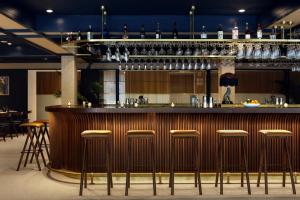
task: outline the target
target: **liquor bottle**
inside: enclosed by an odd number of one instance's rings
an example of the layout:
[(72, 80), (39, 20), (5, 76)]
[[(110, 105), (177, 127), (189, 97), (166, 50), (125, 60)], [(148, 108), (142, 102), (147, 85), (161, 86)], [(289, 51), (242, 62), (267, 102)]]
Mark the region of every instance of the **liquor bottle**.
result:
[(155, 36), (156, 39), (161, 39), (161, 33), (159, 23), (157, 23), (157, 28)]
[(122, 38), (124, 39), (128, 39), (128, 28), (127, 24), (124, 24), (123, 29), (123, 34)]
[(140, 37), (141, 39), (145, 39), (145, 29), (143, 24), (140, 29)]
[(245, 39), (251, 39), (251, 34), (249, 28), (248, 22), (246, 23), (245, 34)]
[(257, 37), (258, 39), (262, 39), (263, 35), (261, 26), (262, 25), (258, 24), (257, 31)]
[(239, 32), (238, 27), (236, 21), (234, 27), (232, 30), (232, 39), (239, 39)]
[(173, 38), (174, 39), (178, 39), (178, 33), (176, 25), (176, 22), (174, 22), (173, 33), (172, 32)]
[(87, 32), (87, 39), (88, 41), (93, 39), (92, 27), (93, 26), (89, 25), (89, 28)]
[(79, 41), (83, 38), (82, 37), (81, 31), (78, 31), (77, 35), (76, 40)]
[(207, 39), (206, 27), (204, 26), (202, 26), (201, 39)]
[(221, 24), (219, 24), (219, 27), (217, 32), (218, 38), (219, 39), (223, 39), (223, 34), (224, 36), (223, 29), (223, 28)]
[(274, 26), (272, 29), (271, 36), (270, 34), (270, 39), (271, 39), (275, 40), (277, 36), (276, 37), (277, 33), (277, 26)]
[(103, 38), (107, 39), (110, 38), (109, 30), (108, 29), (107, 24), (108, 23), (104, 22), (103, 27)]

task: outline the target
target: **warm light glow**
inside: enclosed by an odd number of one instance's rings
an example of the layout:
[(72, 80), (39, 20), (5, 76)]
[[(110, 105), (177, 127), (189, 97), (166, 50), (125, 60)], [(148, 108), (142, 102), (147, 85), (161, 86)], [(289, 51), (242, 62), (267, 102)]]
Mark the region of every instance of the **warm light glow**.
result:
[(53, 13), (53, 10), (51, 9), (47, 9), (46, 12), (49, 13)]
[(243, 13), (247, 10), (243, 9), (239, 9), (238, 11), (239, 13)]

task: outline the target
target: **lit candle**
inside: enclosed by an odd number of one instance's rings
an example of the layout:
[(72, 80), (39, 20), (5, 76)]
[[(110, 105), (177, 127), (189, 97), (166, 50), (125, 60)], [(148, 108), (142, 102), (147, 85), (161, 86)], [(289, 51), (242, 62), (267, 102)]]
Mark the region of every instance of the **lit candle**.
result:
[(71, 105), (71, 101), (68, 101), (67, 105), (70, 107)]
[(89, 109), (92, 105), (92, 103), (90, 101), (88, 104)]

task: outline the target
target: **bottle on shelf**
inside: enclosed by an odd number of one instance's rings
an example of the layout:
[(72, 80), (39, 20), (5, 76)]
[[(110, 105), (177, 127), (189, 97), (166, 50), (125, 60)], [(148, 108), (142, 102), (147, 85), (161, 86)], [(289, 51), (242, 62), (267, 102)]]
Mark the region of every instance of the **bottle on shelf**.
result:
[(237, 24), (237, 22), (235, 22), (235, 24), (232, 30), (232, 39), (239, 39), (239, 32)]
[(141, 39), (145, 39), (146, 36), (145, 31), (144, 25), (141, 25), (140, 32), (140, 37)]
[(108, 29), (107, 24), (108, 23), (104, 22), (103, 27), (103, 38), (107, 39), (110, 38), (109, 30)]
[(87, 40), (89, 41), (93, 39), (93, 36), (92, 27), (93, 26), (89, 25), (89, 28), (87, 32)]
[(272, 29), (271, 36), (270, 34), (270, 39), (274, 39), (275, 40), (277, 36), (276, 37), (277, 33), (277, 26), (275, 25)]
[(82, 37), (81, 31), (78, 31), (77, 35), (76, 40), (79, 41), (83, 38)]
[(245, 33), (245, 39), (251, 39), (251, 31), (250, 33), (248, 22), (246, 22)]
[(173, 31), (172, 33), (173, 39), (178, 39), (178, 33), (176, 25), (176, 22), (174, 22)]
[(257, 37), (258, 39), (262, 39), (263, 36), (261, 24), (258, 24), (257, 29)]
[(160, 25), (161, 24), (157, 23), (157, 27), (155, 37), (157, 39), (161, 39), (161, 36)]
[(223, 31), (223, 27), (220, 23), (219, 26), (217, 33), (218, 39), (223, 39), (224, 35), (223, 37), (224, 33)]
[(202, 26), (201, 37), (201, 39), (207, 39), (206, 26)]
[(123, 34), (122, 38), (124, 39), (128, 39), (129, 38), (128, 35), (128, 28), (127, 24), (124, 24), (123, 29)]
[(282, 21), (281, 30), (281, 39), (285, 39), (285, 26), (286, 22), (284, 21)]

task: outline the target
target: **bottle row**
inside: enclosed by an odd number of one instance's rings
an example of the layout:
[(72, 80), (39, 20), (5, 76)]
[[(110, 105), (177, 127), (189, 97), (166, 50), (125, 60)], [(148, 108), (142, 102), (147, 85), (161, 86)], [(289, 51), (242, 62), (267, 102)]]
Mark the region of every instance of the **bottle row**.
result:
[[(102, 37), (106, 39), (111, 38), (106, 23), (104, 23), (103, 32), (100, 36), (96, 34), (93, 30), (91, 25), (89, 25), (89, 29), (87, 31), (86, 37), (83, 37), (83, 35), (80, 31), (76, 34), (72, 32), (67, 34), (66, 41), (70, 42), (75, 40), (79, 41), (84, 40), (90, 40), (100, 38)], [(260, 39), (265, 38), (262, 27), (259, 23), (257, 26), (256, 34), (250, 30), (248, 22), (245, 25), (244, 32), (242, 36), (239, 31), (240, 30), (236, 22), (232, 30), (231, 39), (248, 39), (255, 38)], [(293, 33), (291, 27), (287, 31), (284, 26), (274, 26), (271, 32), (272, 33), (268, 33), (270, 39), (297, 39), (300, 35), (295, 28)], [(161, 31), (160, 27), (160, 23), (157, 23), (156, 31), (155, 32), (155, 36), (146, 33), (144, 25), (141, 25), (140, 29), (139, 38), (143, 39), (148, 38), (153, 38), (157, 39), (166, 38), (170, 38), (170, 36), (164, 36)], [(224, 34), (223, 27), (220, 23), (216, 30), (216, 34), (218, 39), (224, 39)], [(180, 38), (179, 31), (178, 33), (176, 22), (174, 22), (172, 31), (171, 38), (176, 39)], [(202, 26), (202, 28), (199, 36), (196, 35), (195, 38), (208, 39), (208, 34), (206, 30), (206, 26)], [(123, 28), (122, 39), (129, 39), (128, 25), (124, 24)], [(286, 38), (288, 34), (289, 38)]]

